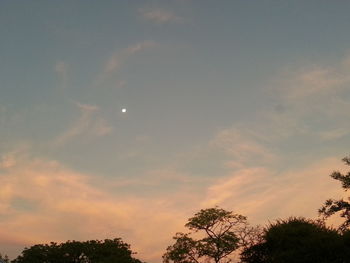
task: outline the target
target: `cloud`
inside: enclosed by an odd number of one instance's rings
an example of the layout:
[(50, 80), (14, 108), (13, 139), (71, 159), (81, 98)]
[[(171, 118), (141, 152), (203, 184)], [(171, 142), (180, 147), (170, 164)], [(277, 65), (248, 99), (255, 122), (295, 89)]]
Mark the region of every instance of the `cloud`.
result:
[(87, 113), (97, 111), (100, 109), (95, 105), (83, 104), (82, 104), (78, 102), (76, 102), (77, 107), (81, 109), (83, 113)]
[(113, 128), (108, 124), (106, 120), (96, 115), (99, 110), (99, 108), (95, 105), (82, 104), (77, 102), (75, 103), (80, 112), (80, 116), (68, 129), (55, 138), (53, 145), (58, 146), (63, 145), (74, 138), (78, 136), (84, 135), (101, 136), (107, 135), (112, 132)]
[(304, 140), (308, 137), (308, 143), (319, 142), (319, 144), (345, 138), (350, 134), (345, 131), (350, 131), (350, 115), (347, 113), (350, 106), (348, 85), (350, 85), (349, 68), (344, 61), (349, 59), (346, 57), (331, 66), (324, 64), (308, 66), (302, 65), (295, 66), (281, 72), (277, 72), (276, 76), (272, 77), (269, 85), (265, 90), (268, 97), (268, 103), (265, 104), (265, 108), (256, 113), (256, 118), (254, 122), (246, 121), (239, 123), (242, 127), (254, 132), (267, 141), (271, 142), (271, 146), (275, 147), (283, 143), (286, 145), (292, 143), (297, 144), (299, 140)]
[(312, 97), (323, 98), (336, 95), (347, 90), (347, 87), (350, 82), (349, 72), (350, 68), (348, 64), (349, 57), (346, 57), (337, 64), (333, 66), (323, 65), (301, 66), (294, 69), (290, 69), (279, 75), (280, 79), (277, 80), (278, 86), (273, 88), (273, 92), (278, 92), (274, 95), (279, 94), (280, 98), (290, 101), (305, 100), (310, 100)]
[(143, 9), (139, 9), (140, 14), (144, 17), (143, 18), (150, 21), (158, 24), (171, 23), (182, 23), (184, 22), (184, 18), (176, 15), (173, 13), (169, 11), (162, 9), (159, 8), (155, 9), (147, 9), (141, 8)]
[(261, 139), (256, 134), (252, 132), (248, 129), (243, 127), (235, 127), (231, 128), (224, 129), (218, 132), (214, 138), (209, 144), (211, 147), (215, 147), (223, 150), (230, 158), (226, 165), (231, 168), (241, 168), (251, 163), (262, 163), (267, 164), (276, 161), (276, 155), (269, 150), (263, 143)]
[(299, 216), (304, 216), (313, 218), (317, 216), (317, 210), (325, 200), (333, 196), (337, 196), (341, 191), (338, 183), (327, 177), (331, 172), (332, 167), (339, 167), (340, 161), (334, 158), (327, 158), (298, 169), (279, 171), (266, 167), (249, 167), (236, 171), (229, 175), (220, 179), (207, 189), (207, 196), (201, 205), (208, 206), (218, 205), (226, 207), (233, 207), (235, 211), (246, 215), (254, 221), (254, 223), (266, 224), (268, 220), (273, 220), (279, 218), (285, 218), (292, 215)]
[[(335, 69), (313, 71), (295, 72), (279, 86), (273, 97), (279, 107), (259, 112), (255, 121), (245, 121), (220, 130), (205, 144), (176, 158), (174, 162), (146, 171), (140, 176), (133, 178), (116, 174), (112, 177), (103, 177), (79, 172), (66, 167), (57, 161), (40, 158), (33, 158), (10, 151), (1, 155), (0, 184), (2, 188), (0, 192), (0, 244), (6, 254), (9, 250), (14, 256), (26, 245), (42, 242), (121, 237), (139, 253), (137, 257), (150, 262), (159, 262), (167, 246), (173, 242), (171, 238), (177, 231), (183, 231), (186, 220), (201, 208), (217, 205), (247, 216), (252, 223), (265, 223), (269, 220), (292, 215), (315, 217), (321, 204), (329, 197), (337, 198), (341, 193), (340, 185), (328, 176), (334, 168), (342, 167), (338, 157), (329, 156), (328, 151), (316, 153), (310, 138), (315, 139), (318, 146), (322, 142), (346, 137), (350, 121), (347, 115), (349, 104), (341, 95), (346, 91), (345, 80), (335, 80), (339, 75)], [(76, 102), (79, 116), (73, 124), (56, 138), (56, 144), (61, 145), (83, 136), (104, 136), (113, 130), (101, 115), (99, 107)], [(114, 72), (127, 58), (153, 45), (143, 42), (114, 53), (115, 64), (111, 63), (108, 72)], [(198, 177), (190, 170), (208, 164), (217, 163), (214, 170)], [(295, 146), (303, 136), (310, 136), (303, 147)], [(150, 138), (140, 137), (139, 142), (147, 142)], [(318, 127), (314, 128), (310, 123), (316, 119)], [(287, 146), (293, 149), (288, 154)]]
[(323, 131), (319, 132), (319, 137), (323, 140), (335, 140), (343, 137), (349, 135), (349, 129), (341, 128), (337, 129), (333, 129), (325, 131)]
[(60, 74), (65, 75), (67, 74), (68, 66), (65, 62), (61, 61), (58, 61), (55, 65), (55, 71)]
[(0, 168), (2, 168), (6, 169), (11, 167), (15, 165), (16, 163), (16, 162), (14, 158), (12, 153), (8, 153), (10, 154), (5, 154), (1, 156)]
[(143, 50), (154, 46), (155, 44), (155, 42), (151, 41), (143, 41), (145, 42), (138, 43), (134, 45), (131, 45), (126, 48), (123, 53), (128, 56), (131, 55), (132, 55)]
[(113, 129), (108, 123), (105, 119), (98, 119), (91, 128), (91, 133), (97, 136), (102, 136), (107, 135), (111, 133)]
[(338, 90), (339, 86), (349, 81), (350, 79), (349, 77), (341, 74), (330, 69), (320, 68), (315, 68), (307, 71), (299, 73), (296, 77), (296, 82), (297, 86), (290, 90), (288, 96), (295, 98), (310, 96), (316, 94), (320, 95), (321, 94), (327, 94), (331, 92), (335, 92)]
[(69, 67), (67, 63), (63, 61), (59, 61), (57, 62), (56, 63), (54, 69), (57, 74), (58, 74), (62, 81), (62, 87), (64, 90), (67, 86), (68, 74)]
[[(56, 161), (39, 158), (30, 158), (28, 154), (18, 154), (14, 151), (2, 155), (12, 157), (12, 165), (4, 166), (0, 173), (0, 184), (2, 188), (0, 195), (1, 233), (0, 244), (4, 244), (3, 251), (14, 256), (26, 246), (36, 243), (55, 241), (97, 239), (120, 237), (132, 245), (132, 249), (138, 253), (137, 257), (148, 262), (160, 262), (166, 247), (174, 241), (170, 238), (178, 231), (186, 231), (183, 227), (189, 217), (200, 209), (219, 205), (226, 209), (248, 216), (252, 223), (265, 223), (270, 219), (292, 215), (315, 216), (317, 209), (325, 199), (338, 195), (340, 186), (327, 177), (332, 168), (340, 166), (340, 161), (335, 158), (326, 158), (303, 167), (279, 169), (275, 167), (276, 162), (281, 160), (275, 157), (276, 153), (267, 148), (264, 139), (246, 129), (231, 128), (221, 131), (208, 143), (206, 151), (223, 151), (227, 157), (223, 163), (227, 169), (224, 175), (216, 177), (196, 177), (185, 171), (180, 172), (175, 165), (146, 171), (143, 176), (131, 178), (124, 176), (102, 177), (73, 170)], [(76, 104), (85, 115), (98, 112), (98, 106)], [(151, 238), (156, 233), (157, 238)], [(204, 153), (198, 152), (199, 157)]]
[[(340, 185), (328, 176), (335, 169), (343, 167), (339, 157), (348, 152), (341, 153), (342, 149), (333, 145), (339, 138), (343, 140), (349, 136), (350, 122), (348, 111), (350, 104), (346, 97), (350, 96), (348, 87), (350, 83), (349, 72), (350, 67), (342, 62), (332, 67), (319, 66), (301, 70), (292, 70), (287, 74), (282, 74), (278, 77), (280, 81), (273, 88), (273, 92), (269, 93), (271, 101), (277, 103), (271, 107), (257, 113), (257, 118), (253, 121), (246, 120), (218, 132), (209, 143), (211, 151), (223, 150), (225, 154), (221, 159), (227, 169), (225, 174), (214, 180), (207, 187), (205, 197), (201, 203), (202, 207), (217, 205), (225, 207), (246, 215), (255, 223), (265, 224), (269, 220), (296, 215), (311, 217), (317, 217), (317, 210), (325, 200), (332, 197), (336, 198), (342, 195)], [(333, 156), (330, 152), (331, 147), (338, 151)]]
[(120, 51), (114, 52), (107, 61), (104, 67), (104, 74), (108, 74), (120, 69), (121, 66), (129, 56), (135, 55), (135, 54), (144, 50), (155, 46), (155, 42), (151, 41), (145, 41), (129, 46), (128, 47)]
[[(37, 243), (56, 241), (97, 239), (120, 237), (125, 241), (131, 244), (133, 250), (138, 252), (137, 257), (149, 261), (159, 261), (167, 245), (171, 243), (171, 238), (174, 233), (182, 230), (185, 220), (194, 212), (187, 209), (194, 209), (187, 200), (197, 201), (196, 195), (186, 189), (160, 196), (158, 192), (168, 181), (179, 183), (186, 179), (182, 176), (178, 176), (172, 171), (150, 171), (145, 178), (139, 178), (138, 180), (120, 183), (124, 179), (115, 177), (103, 178), (98, 178), (92, 175), (80, 173), (65, 167), (57, 161), (38, 158), (30, 158), (26, 155), (19, 154), (13, 157), (15, 160), (13, 165), (5, 167), (0, 172), (0, 182), (2, 189), (0, 196), (0, 213), (1, 217), (0, 226), (1, 231), (0, 244), (4, 244), (2, 253), (10, 253), (13, 258), (26, 246)], [(139, 195), (133, 192), (126, 194), (122, 189), (150, 182), (156, 193), (149, 196)], [(156, 233), (158, 238), (150, 238)], [(158, 231), (160, 225), (163, 231)]]
[(337, 152), (332, 155), (330, 151), (330, 144), (349, 135), (350, 125), (350, 118), (348, 112), (350, 105), (346, 99), (349, 94), (348, 85), (350, 81), (346, 73), (348, 69), (340, 62), (338, 66), (324, 70), (325, 66), (290, 73), (289, 77), (280, 82), (271, 95), (279, 107), (272, 107), (257, 113), (257, 118), (253, 121), (246, 120), (218, 131), (208, 143), (180, 158), (181, 162), (187, 162), (189, 167), (181, 167), (186, 171), (198, 166), (205, 162), (218, 163), (219, 169), (209, 175), (202, 175), (201, 178), (206, 180), (196, 192), (201, 198), (197, 208), (202, 208), (218, 205), (223, 207), (248, 216), (255, 223), (265, 224), (269, 220), (288, 217), (292, 215), (310, 217), (316, 217), (318, 209), (326, 199), (332, 197), (336, 198), (342, 195), (340, 185), (328, 176), (335, 169), (344, 170), (340, 159), (344, 153), (336, 147)]

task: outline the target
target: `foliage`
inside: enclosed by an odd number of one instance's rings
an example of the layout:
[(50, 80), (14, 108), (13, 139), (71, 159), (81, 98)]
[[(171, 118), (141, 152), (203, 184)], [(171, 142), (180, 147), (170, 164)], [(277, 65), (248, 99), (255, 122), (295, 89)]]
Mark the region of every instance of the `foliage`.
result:
[[(202, 209), (191, 218), (190, 218), (185, 226), (191, 230), (192, 232), (184, 234), (185, 233), (177, 233), (175, 237), (174, 236), (175, 243), (167, 248), (166, 252), (163, 256), (163, 262), (166, 263), (172, 262), (177, 263), (222, 262), (229, 262), (230, 260), (228, 256), (240, 247), (245, 246), (255, 240), (254, 236), (259, 232), (257, 228), (248, 226), (246, 217), (241, 215), (215, 207), (216, 208)], [(200, 236), (196, 239), (191, 236)]]
[(0, 254), (0, 262), (3, 263), (9, 263), (10, 261), (7, 255), (2, 256), (1, 252)]
[(279, 220), (275, 223), (270, 225), (264, 230), (263, 241), (250, 247), (245, 249), (241, 254), (241, 258), (242, 262), (247, 263), (293, 263), (297, 262), (302, 263), (311, 263), (315, 262), (322, 263), (336, 263), (347, 262), (350, 255), (348, 251), (350, 247), (350, 235), (346, 238), (340, 234), (335, 229), (327, 228), (322, 221), (315, 221), (302, 218), (297, 218), (293, 217), (286, 220)]
[[(348, 201), (346, 201), (343, 199), (338, 200), (330, 199), (326, 200), (326, 201), (323, 206), (319, 209), (319, 214), (323, 216), (325, 220), (326, 219), (335, 214), (339, 212), (341, 217), (344, 218), (344, 222), (340, 225), (339, 229), (340, 231), (344, 231), (350, 227), (350, 202), (349, 204), (350, 198), (348, 198)], [(349, 172), (345, 175), (337, 171), (334, 171), (330, 176), (336, 180), (340, 181), (342, 185), (342, 187), (346, 192), (350, 187), (350, 172)], [(346, 157), (342, 159), (343, 161), (346, 165), (350, 165), (350, 157)]]
[(69, 241), (59, 244), (52, 242), (49, 244), (38, 244), (23, 250), (21, 255), (11, 262), (18, 263), (36, 263), (40, 262), (45, 263), (103, 263), (111, 262), (110, 263), (116, 262), (121, 263), (140, 263), (142, 262), (132, 257), (132, 252), (129, 245), (123, 242), (118, 238), (114, 239), (105, 239), (104, 241), (98, 240), (91, 240), (83, 242), (77, 241)]

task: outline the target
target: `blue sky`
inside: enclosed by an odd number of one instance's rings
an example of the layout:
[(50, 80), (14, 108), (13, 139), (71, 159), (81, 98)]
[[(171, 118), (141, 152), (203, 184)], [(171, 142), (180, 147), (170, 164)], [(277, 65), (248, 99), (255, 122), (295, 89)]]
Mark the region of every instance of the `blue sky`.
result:
[[(340, 159), (348, 154), (350, 119), (347, 113), (350, 103), (349, 3), (342, 1), (200, 1), (190, 0), (154, 1), (25, 1), (5, 0), (0, 3), (0, 160), (0, 181), (4, 192), (0, 195), (1, 219), (0, 243), (4, 253), (14, 257), (25, 247), (33, 243), (77, 239), (123, 237), (147, 262), (159, 262), (174, 233), (181, 230), (187, 219), (201, 208), (217, 205), (247, 215), (253, 223), (263, 224), (270, 220), (291, 215), (315, 217), (318, 208), (327, 197), (341, 195), (340, 187), (327, 176), (334, 170), (343, 168)], [(164, 230), (157, 240), (148, 241), (160, 224)], [(86, 218), (86, 223), (80, 224), (81, 217)], [(125, 106), (127, 113), (120, 112)]]

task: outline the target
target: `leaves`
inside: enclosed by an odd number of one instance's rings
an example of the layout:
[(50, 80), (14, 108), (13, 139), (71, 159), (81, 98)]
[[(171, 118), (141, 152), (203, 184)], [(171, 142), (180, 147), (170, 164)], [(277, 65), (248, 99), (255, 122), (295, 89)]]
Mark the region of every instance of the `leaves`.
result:
[(132, 257), (132, 252), (129, 245), (123, 242), (119, 237), (115, 239), (95, 240), (91, 240), (83, 242), (77, 241), (69, 241), (59, 244), (52, 242), (49, 244), (38, 244), (29, 248), (25, 248), (22, 252), (23, 253), (12, 262), (16, 263), (35, 263), (39, 262), (46, 263), (102, 263), (106, 262), (131, 263), (140, 263), (142, 262)]
[(0, 262), (9, 263), (10, 261), (7, 255), (2, 256), (1, 252), (0, 255)]
[[(331, 199), (327, 199), (324, 204), (318, 211), (320, 216), (323, 216), (324, 220), (330, 217), (335, 214), (339, 213), (340, 217), (344, 218), (344, 222), (339, 226), (338, 230), (342, 232), (346, 231), (350, 226), (350, 204), (349, 202), (344, 200), (344, 199), (337, 200)], [(337, 171), (335, 171), (330, 175), (332, 178), (341, 182), (342, 186), (345, 190), (346, 192), (350, 187), (350, 172), (344, 175)], [(343, 161), (346, 165), (350, 165), (350, 157), (346, 157), (342, 159)], [(347, 199), (350, 201), (350, 198)]]
[(286, 220), (277, 220), (275, 223), (271, 224), (265, 229), (262, 241), (255, 245), (247, 248), (242, 252), (241, 257), (242, 262), (247, 263), (277, 263), (281, 262), (288, 263), (300, 262), (309, 263), (317, 262), (322, 263), (348, 262), (347, 260), (349, 256), (348, 248), (342, 235), (338, 233), (335, 229), (327, 228), (322, 221), (313, 220), (293, 217)]
[[(177, 233), (175, 237), (175, 244), (167, 248), (167, 252), (163, 256), (163, 262), (166, 263), (172, 262), (177, 263), (186, 263), (213, 262), (217, 263), (222, 262), (230, 262), (230, 258), (228, 256), (240, 247), (254, 240), (253, 235), (258, 232), (255, 228), (249, 226), (246, 217), (217, 207), (201, 210), (188, 220), (188, 222), (185, 226), (193, 231), (187, 234)], [(190, 235), (195, 235), (203, 238), (193, 239)], [(248, 236), (251, 240), (248, 242)]]

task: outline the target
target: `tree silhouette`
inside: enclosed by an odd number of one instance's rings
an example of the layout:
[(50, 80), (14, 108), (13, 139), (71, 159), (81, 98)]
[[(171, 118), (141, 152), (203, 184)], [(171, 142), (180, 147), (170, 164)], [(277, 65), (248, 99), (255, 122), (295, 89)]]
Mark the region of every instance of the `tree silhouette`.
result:
[[(344, 218), (344, 222), (339, 226), (339, 230), (343, 232), (347, 230), (349, 228), (350, 224), (350, 202), (349, 204), (350, 198), (348, 197), (348, 201), (342, 199), (338, 200), (330, 199), (326, 200), (323, 206), (318, 210), (320, 215), (324, 217), (324, 219), (326, 219), (335, 214), (339, 212), (341, 217)], [(336, 180), (340, 181), (342, 185), (342, 188), (346, 191), (350, 189), (350, 172), (346, 173), (345, 175), (337, 171), (334, 171), (330, 176)], [(350, 157), (346, 157), (341, 160), (347, 165), (350, 165)]]
[[(203, 209), (196, 213), (194, 217), (190, 218), (185, 226), (193, 232), (187, 233), (177, 233), (173, 238), (176, 242), (167, 248), (166, 252), (163, 256), (163, 262), (166, 263), (172, 262), (177, 263), (189, 263), (212, 262), (216, 263), (223, 262), (231, 262), (229, 255), (240, 247), (245, 246), (256, 240), (255, 236), (259, 233), (259, 228), (249, 226), (246, 217), (238, 214), (215, 207), (216, 208)], [(192, 236), (199, 237), (196, 239)]]
[(275, 223), (271, 224), (264, 230), (263, 241), (244, 250), (241, 254), (241, 261), (244, 263), (297, 263), (340, 263), (349, 262), (349, 241), (349, 237), (342, 236), (337, 230), (326, 227), (322, 221), (315, 221), (303, 218), (297, 218), (293, 217), (286, 220), (279, 220)]
[(1, 252), (0, 255), (0, 263), (9, 263), (10, 261), (7, 255), (2, 256)]
[(38, 244), (29, 248), (25, 248), (22, 252), (23, 253), (11, 262), (16, 263), (92, 263), (142, 263), (141, 261), (132, 257), (133, 252), (130, 250), (130, 246), (118, 238), (114, 239), (105, 239), (104, 241), (98, 240), (91, 240), (82, 242), (78, 241), (69, 241), (59, 244), (52, 242), (49, 244)]

